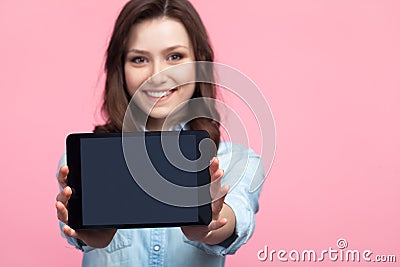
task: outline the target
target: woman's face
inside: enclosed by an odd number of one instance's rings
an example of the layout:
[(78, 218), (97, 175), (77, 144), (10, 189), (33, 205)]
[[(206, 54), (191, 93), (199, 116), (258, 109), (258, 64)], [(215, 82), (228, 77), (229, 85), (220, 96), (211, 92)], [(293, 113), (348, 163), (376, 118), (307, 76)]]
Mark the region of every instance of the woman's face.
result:
[(148, 119), (147, 128), (151, 130), (159, 127), (166, 117), (175, 107), (191, 98), (194, 92), (195, 85), (192, 83), (179, 85), (188, 81), (194, 81), (195, 75), (194, 64), (183, 65), (184, 67), (179, 67), (172, 71), (165, 71), (153, 77), (152, 76), (167, 68), (183, 63), (195, 61), (193, 49), (187, 32), (183, 25), (179, 21), (168, 18), (161, 18), (157, 19), (145, 20), (131, 28), (126, 49), (127, 53), (124, 66), (124, 70), (127, 88), (131, 96), (135, 95), (134, 100), (137, 105), (145, 112), (150, 115)]

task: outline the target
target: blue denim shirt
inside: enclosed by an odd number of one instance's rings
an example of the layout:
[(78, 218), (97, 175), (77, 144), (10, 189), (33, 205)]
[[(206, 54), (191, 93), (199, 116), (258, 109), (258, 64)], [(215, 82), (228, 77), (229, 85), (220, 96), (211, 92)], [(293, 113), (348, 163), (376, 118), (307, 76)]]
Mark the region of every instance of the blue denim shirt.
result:
[[(236, 217), (235, 235), (233, 240), (216, 245), (209, 245), (199, 242), (190, 241), (184, 235), (179, 227), (164, 228), (118, 229), (112, 241), (106, 248), (98, 249), (87, 246), (80, 246), (76, 239), (67, 237), (61, 232), (70, 244), (83, 251), (83, 261), (82, 266), (91, 266), (95, 267), (106, 266), (117, 266), (121, 267), (136, 266), (165, 266), (216, 267), (224, 266), (225, 255), (235, 253), (241, 245), (245, 244), (252, 234), (255, 226), (255, 214), (258, 210), (258, 200), (261, 190), (261, 186), (252, 193), (249, 189), (254, 176), (265, 176), (260, 157), (251, 150), (241, 145), (221, 141), (217, 154), (220, 164), (220, 168), (224, 170), (224, 176), (221, 184), (230, 184), (231, 188), (225, 199), (225, 203), (231, 207)], [(66, 158), (65, 153), (59, 163), (59, 167), (66, 164)], [(60, 229), (64, 224), (60, 222)]]

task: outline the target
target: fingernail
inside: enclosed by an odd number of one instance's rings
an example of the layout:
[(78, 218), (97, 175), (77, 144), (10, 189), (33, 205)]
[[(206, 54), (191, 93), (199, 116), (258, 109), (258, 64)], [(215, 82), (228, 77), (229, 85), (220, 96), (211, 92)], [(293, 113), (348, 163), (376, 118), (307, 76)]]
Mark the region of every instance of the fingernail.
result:
[(68, 186), (65, 187), (66, 191), (66, 194), (70, 194), (71, 193), (72, 195), (72, 188)]

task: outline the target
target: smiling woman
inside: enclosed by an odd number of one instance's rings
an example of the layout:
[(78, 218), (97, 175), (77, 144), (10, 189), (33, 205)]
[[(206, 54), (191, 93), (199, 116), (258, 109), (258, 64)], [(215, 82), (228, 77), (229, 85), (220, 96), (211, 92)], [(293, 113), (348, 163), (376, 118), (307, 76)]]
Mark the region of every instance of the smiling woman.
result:
[[(212, 63), (208, 68), (200, 67), (195, 63), (201, 61), (214, 62), (214, 55), (205, 28), (199, 16), (191, 4), (185, 0), (132, 0), (126, 4), (119, 15), (108, 47), (105, 67), (106, 79), (102, 109), (106, 119), (105, 124), (96, 126), (94, 132), (122, 132), (124, 128), (124, 118), (126, 113), (132, 113), (133, 130), (206, 130), (215, 144), (216, 152), (208, 167), (211, 179), (210, 193), (212, 200), (212, 221), (206, 226), (186, 226), (170, 228), (138, 229), (77, 230), (68, 227), (68, 202), (73, 192), (68, 185), (68, 169), (64, 156), (59, 164), (58, 182), (62, 189), (57, 196), (56, 208), (61, 230), (68, 242), (84, 252), (83, 266), (161, 266), (165, 263), (169, 266), (224, 266), (226, 254), (233, 254), (251, 237), (255, 226), (254, 215), (258, 210), (258, 199), (261, 189), (249, 190), (253, 179), (263, 180), (264, 175), (260, 157), (248, 148), (228, 142), (220, 142), (219, 114), (214, 103), (208, 105), (204, 98), (216, 100), (216, 92)], [(194, 111), (188, 102), (193, 99), (199, 100), (202, 114), (189, 121), (184, 120), (185, 116), (193, 115)], [(233, 180), (238, 181), (232, 188), (221, 183)], [(173, 123), (166, 128), (163, 124), (172, 115)], [(196, 82), (196, 78), (204, 76), (211, 82)], [(144, 115), (147, 120), (140, 120)]]
[[(193, 62), (195, 58), (192, 46), (187, 32), (183, 25), (178, 21), (164, 17), (156, 19), (143, 21), (132, 28), (130, 32), (127, 46), (128, 52), (125, 60), (124, 71), (127, 89), (130, 96), (135, 95), (134, 102), (149, 115), (146, 126), (150, 130), (160, 130), (165, 118), (172, 112), (174, 108), (189, 100), (193, 95), (195, 88), (195, 83), (184, 84), (186, 79), (194, 81), (195, 77), (195, 72), (194, 68), (182, 68), (177, 72), (162, 71), (169, 67), (179, 64)], [(187, 70), (182, 73), (183, 69)]]
[[(116, 21), (115, 26), (107, 51), (107, 56), (105, 65), (106, 77), (106, 82), (102, 110), (107, 119), (106, 124), (97, 126), (94, 131), (97, 132), (122, 131), (123, 119), (134, 89), (151, 76), (167, 66), (163, 65), (168, 62), (175, 62), (180, 57), (179, 63), (194, 61), (214, 61), (214, 53), (209, 41), (207, 32), (198, 13), (189, 1), (149, 0), (128, 1)], [(220, 142), (219, 115), (214, 105), (205, 106), (209, 114), (213, 114), (214, 120), (203, 118), (196, 118), (189, 122), (190, 128), (194, 130), (206, 129), (217, 146)], [(191, 98), (205, 97), (215, 99), (216, 95), (215, 85), (211, 83), (196, 83)], [(136, 72), (131, 75), (138, 75), (137, 80), (133, 76), (129, 79), (136, 85), (128, 87), (128, 79), (126, 67), (151, 64), (152, 68), (144, 68), (143, 72)], [(158, 128), (163, 120), (150, 120), (150, 125), (145, 125), (153, 129)], [(173, 87), (167, 88), (157, 87), (147, 91), (156, 91), (169, 90)], [(155, 83), (160, 82), (156, 79), (163, 79), (163, 73), (153, 77)], [(174, 75), (174, 78), (183, 77), (188, 80), (191, 76)], [(213, 73), (211, 68), (207, 75), (212, 77)], [(143, 105), (144, 111), (148, 111), (149, 103), (147, 103), (147, 108)], [(175, 54), (168, 50), (175, 49)], [(149, 30), (146, 26), (152, 26)], [(163, 60), (159, 62), (162, 55)], [(149, 31), (154, 31), (151, 35)], [(170, 52), (168, 56), (164, 54)], [(136, 54), (131, 57), (131, 53)], [(166, 62), (166, 58), (171, 59)], [(133, 61), (129, 65), (129, 60)], [(157, 123), (152, 126), (152, 122)]]

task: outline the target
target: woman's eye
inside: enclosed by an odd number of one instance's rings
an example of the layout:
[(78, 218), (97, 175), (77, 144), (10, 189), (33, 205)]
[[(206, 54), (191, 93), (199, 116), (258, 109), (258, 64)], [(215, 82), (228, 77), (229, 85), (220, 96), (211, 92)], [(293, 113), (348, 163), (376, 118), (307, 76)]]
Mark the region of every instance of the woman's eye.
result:
[(138, 64), (144, 63), (148, 61), (147, 60), (145, 57), (135, 57), (131, 59), (132, 62)]
[(177, 61), (183, 58), (183, 55), (179, 54), (173, 54), (169, 56), (168, 59), (168, 60), (173, 61)]

